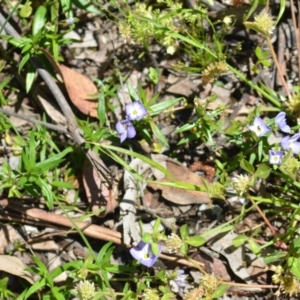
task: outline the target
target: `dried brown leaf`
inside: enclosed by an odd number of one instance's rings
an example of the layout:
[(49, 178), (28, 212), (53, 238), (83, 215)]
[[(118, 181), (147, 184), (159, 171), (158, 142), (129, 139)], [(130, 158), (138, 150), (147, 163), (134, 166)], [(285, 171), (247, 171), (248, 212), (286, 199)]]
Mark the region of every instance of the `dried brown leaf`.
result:
[(88, 78), (78, 72), (63, 65), (59, 65), (68, 94), (72, 102), (81, 112), (85, 114), (93, 117), (97, 117), (97, 102), (93, 101), (92, 95), (98, 94), (98, 90), (94, 83)]
[(92, 204), (92, 211), (96, 211), (103, 207), (105, 208), (105, 211), (99, 216), (103, 217), (107, 214), (113, 212), (120, 203), (115, 199), (113, 191), (108, 189), (108, 188), (101, 180), (98, 173), (91, 165), (87, 159), (84, 164), (83, 175), (83, 182), (88, 201), (88, 202)]
[[(210, 203), (211, 199), (206, 192), (188, 190), (155, 184), (148, 185), (155, 190), (159, 189), (162, 190), (162, 194), (164, 198), (174, 203), (182, 205)], [(157, 181), (157, 182), (161, 181), (164, 182), (166, 181), (171, 182), (178, 181), (199, 186), (203, 186), (201, 177), (194, 173), (190, 171), (182, 165), (171, 160), (166, 160), (166, 166), (167, 170), (172, 174), (172, 178), (166, 177)]]

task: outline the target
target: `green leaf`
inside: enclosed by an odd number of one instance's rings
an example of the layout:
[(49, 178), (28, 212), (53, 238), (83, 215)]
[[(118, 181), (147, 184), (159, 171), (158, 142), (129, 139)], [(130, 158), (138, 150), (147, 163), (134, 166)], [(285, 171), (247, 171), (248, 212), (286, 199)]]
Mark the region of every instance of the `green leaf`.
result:
[(86, 0), (71, 0), (72, 4), (81, 9), (85, 10), (85, 11), (93, 13), (99, 15), (101, 12), (90, 2), (92, 1)]
[(20, 8), (19, 14), (21, 18), (27, 18), (31, 15), (32, 11), (31, 1), (30, 0), (26, 0), (25, 4), (20, 4), (19, 6), (19, 10)]
[(238, 236), (232, 240), (233, 245), (237, 248), (244, 244), (249, 238), (248, 236), (244, 235), (240, 235)]
[(43, 29), (47, 21), (46, 17), (47, 13), (47, 9), (45, 6), (41, 5), (42, 6), (39, 6), (35, 13), (33, 21), (32, 30), (32, 35), (35, 36)]
[(185, 242), (190, 245), (196, 247), (198, 247), (206, 243), (205, 239), (201, 236), (191, 236), (193, 237), (189, 237), (185, 239)]
[(159, 70), (152, 67), (150, 67), (149, 70), (149, 75), (148, 73), (149, 78), (153, 83), (157, 84), (159, 82), (160, 72)]
[(30, 53), (26, 53), (21, 60), (21, 61), (18, 67), (18, 73), (20, 73), (20, 72), (26, 63), (27, 63), (31, 56)]
[(51, 185), (54, 187), (61, 188), (70, 189), (74, 189), (77, 188), (73, 185), (69, 183), (60, 181), (55, 181), (55, 180), (51, 182)]
[(191, 130), (192, 129), (196, 126), (196, 123), (192, 122), (194, 123), (189, 123), (185, 124), (181, 127), (175, 130), (174, 134), (175, 132), (175, 134)]
[(159, 253), (159, 248), (158, 244), (153, 242), (152, 244), (151, 242), (151, 249), (154, 255), (158, 255)]
[(155, 104), (150, 107), (150, 115), (156, 115), (160, 113), (168, 108), (173, 106), (174, 105), (178, 102), (182, 100), (183, 98), (179, 97), (181, 98), (176, 98), (165, 101), (160, 102), (160, 103)]
[(179, 251), (181, 253), (184, 255), (186, 255), (188, 250), (188, 246), (185, 242), (181, 247)]
[(266, 264), (270, 264), (280, 260), (281, 259), (287, 256), (287, 253), (286, 252), (278, 251), (274, 253), (270, 253), (267, 257), (264, 257), (264, 261)]
[(252, 165), (247, 161), (244, 158), (241, 160), (240, 167), (246, 171), (251, 174), (254, 174), (255, 172), (253, 165)]
[(300, 254), (300, 237), (296, 238), (293, 240), (292, 241), (290, 245), (290, 254)]
[(39, 172), (40, 171), (42, 172), (47, 171), (51, 168), (55, 167), (56, 166), (64, 160), (62, 160), (68, 153), (73, 152), (73, 148), (69, 147), (68, 147), (61, 152), (43, 161), (36, 164), (35, 167), (35, 171)]
[(272, 170), (268, 165), (264, 164), (259, 164), (257, 167), (257, 169), (255, 173), (255, 176), (263, 179), (267, 179), (269, 176)]
[(260, 251), (260, 247), (258, 245), (254, 240), (250, 238), (248, 241), (249, 245), (249, 246), (251, 250), (255, 255), (259, 255)]
[(150, 126), (156, 138), (161, 142), (167, 147), (169, 147), (168, 142), (165, 137), (162, 133), (160, 129), (158, 127), (156, 123), (152, 121), (150, 121)]
[(300, 258), (298, 257), (289, 257), (288, 261), (288, 265), (291, 272), (299, 279), (300, 279)]
[(186, 237), (187, 238), (189, 234), (189, 229), (187, 225), (185, 224), (181, 226), (180, 229), (180, 235), (182, 240), (185, 241)]
[(33, 65), (29, 64), (28, 65), (26, 77), (26, 84), (25, 82), (26, 88), (26, 93), (29, 93), (30, 90), (34, 81), (35, 77), (36, 71)]
[(155, 221), (155, 223), (153, 227), (153, 232), (157, 232), (158, 231), (161, 224), (161, 222), (160, 218), (157, 218)]
[(105, 256), (105, 255), (110, 247), (112, 246), (112, 242), (109, 242), (105, 244), (101, 249), (97, 256), (96, 261), (96, 262), (100, 263), (103, 259)]
[(103, 127), (105, 125), (106, 117), (106, 107), (105, 102), (104, 87), (102, 86), (100, 93), (98, 97), (98, 101), (97, 112), (100, 124), (100, 127)]
[(129, 95), (130, 95), (133, 100), (139, 100), (139, 97), (132, 85), (129, 83), (127, 83), (127, 87)]
[(144, 233), (142, 236), (142, 241), (146, 243), (150, 242), (152, 239), (152, 238), (151, 234), (148, 233)]
[(218, 298), (222, 297), (229, 287), (228, 285), (222, 284), (218, 286), (217, 289), (216, 289), (211, 297), (213, 299), (220, 299)]
[(3, 35), (0, 35), (1, 38), (6, 40), (11, 44), (16, 47), (20, 47), (23, 42), (23, 40), (22, 39), (18, 39), (7, 35), (1, 34)]
[[(124, 148), (115, 147), (115, 146), (107, 144), (100, 145), (106, 150), (111, 150), (116, 152), (120, 152), (140, 159), (151, 166), (159, 170), (169, 177), (172, 178), (172, 176), (170, 172), (159, 164), (155, 162), (151, 159), (140, 154), (135, 152), (133, 152)], [(116, 153), (103, 151), (107, 155), (113, 158), (114, 159), (128, 170), (130, 171), (130, 169), (128, 165), (120, 158), (120, 155), (116, 155)], [(144, 179), (140, 177), (138, 177), (142, 180)], [(113, 157), (112, 154), (115, 154)]]

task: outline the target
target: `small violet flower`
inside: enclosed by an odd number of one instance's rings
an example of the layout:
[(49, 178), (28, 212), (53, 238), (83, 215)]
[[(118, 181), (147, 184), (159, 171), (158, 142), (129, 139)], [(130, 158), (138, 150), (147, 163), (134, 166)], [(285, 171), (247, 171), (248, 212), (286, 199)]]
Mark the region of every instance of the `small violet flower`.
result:
[[(179, 290), (185, 287), (186, 283), (186, 277), (187, 279), (188, 275), (184, 274), (184, 270), (180, 269), (178, 269), (170, 273), (170, 276), (172, 279), (169, 281), (170, 287), (171, 285), (171, 290), (174, 292), (179, 292)], [(173, 278), (171, 277), (175, 277)]]
[(134, 127), (130, 122), (129, 120), (125, 120), (123, 121), (118, 121), (116, 125), (116, 129), (117, 131), (120, 136), (120, 140), (121, 144), (128, 136), (128, 138), (132, 138), (135, 137), (136, 133), (136, 131)]
[(280, 151), (269, 150), (269, 163), (271, 164), (280, 165), (282, 161), (283, 153), (284, 152)]
[(159, 253), (156, 255), (152, 252), (151, 245), (150, 243), (146, 243), (141, 240), (137, 246), (130, 249), (130, 254), (137, 260), (142, 264), (148, 267), (152, 267), (159, 256), (161, 252), (162, 248), (162, 246), (158, 244), (159, 249)]
[(271, 128), (265, 124), (261, 118), (260, 117), (256, 117), (254, 120), (254, 121), (253, 125), (249, 126), (249, 130), (253, 131), (258, 137), (262, 137), (263, 136), (268, 132), (272, 129)]
[(275, 123), (280, 129), (282, 131), (286, 133), (290, 133), (291, 129), (290, 128), (286, 123), (286, 113), (284, 112), (280, 112), (275, 118)]
[(74, 18), (71, 17), (66, 20), (66, 21), (68, 25), (71, 25), (75, 23), (75, 22)]
[(292, 149), (293, 154), (298, 154), (300, 151), (300, 142), (297, 142), (297, 141), (300, 137), (300, 133), (297, 133), (291, 137), (289, 136), (285, 136), (281, 141), (281, 145), (284, 150), (287, 150)]
[(140, 100), (135, 101), (135, 102), (127, 104), (125, 108), (127, 117), (131, 121), (140, 120), (146, 116), (147, 112), (146, 108), (143, 105)]

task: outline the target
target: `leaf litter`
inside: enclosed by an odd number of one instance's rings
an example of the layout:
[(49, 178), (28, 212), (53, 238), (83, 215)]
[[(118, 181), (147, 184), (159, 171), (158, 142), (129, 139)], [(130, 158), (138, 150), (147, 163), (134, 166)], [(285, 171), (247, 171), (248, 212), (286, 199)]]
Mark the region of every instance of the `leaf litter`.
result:
[[(111, 193), (110, 189), (104, 190), (99, 173), (87, 163), (82, 164), (82, 169), (78, 179), (82, 195), (77, 199), (79, 215), (73, 218), (79, 220), (83, 231), (87, 236), (101, 240), (113, 241), (117, 244), (134, 245), (140, 241), (141, 231), (151, 232), (153, 225), (144, 227), (136, 221), (136, 217), (148, 220), (153, 219), (156, 214), (162, 218), (176, 220), (179, 224), (190, 224), (190, 231), (194, 225), (196, 234), (210, 229), (216, 218), (211, 208), (214, 201), (222, 212), (219, 224), (235, 217), (239, 211), (233, 211), (228, 203), (215, 201), (206, 192), (175, 188), (171, 184), (175, 182), (181, 182), (200, 187), (204, 187), (203, 178), (210, 182), (214, 180), (213, 167), (199, 169), (190, 167), (200, 161), (200, 165), (211, 159), (212, 149), (208, 144), (200, 145), (191, 142), (187, 147), (173, 147), (179, 139), (172, 131), (167, 136), (169, 142), (168, 155), (152, 155), (151, 159), (169, 172), (168, 176), (147, 163), (137, 158), (130, 161), (128, 170), (124, 170), (120, 165), (115, 166), (122, 175), (115, 184), (116, 190)], [(98, 67), (107, 59), (104, 70), (102, 67), (100, 77), (113, 76), (114, 62), (110, 54), (112, 48), (119, 60), (118, 66), (127, 77), (117, 91), (117, 96), (110, 98), (110, 105), (118, 107), (107, 115), (107, 120), (120, 119), (125, 104), (131, 101), (131, 97), (126, 86), (129, 82), (136, 91), (142, 85), (146, 88), (149, 83), (149, 60), (138, 60), (136, 50), (124, 43), (114, 27), (113, 34), (118, 37), (115, 46), (96, 50), (93, 57), (89, 48), (97, 47), (100, 41), (94, 40), (93, 29), (86, 29), (82, 44), (72, 44), (78, 55), (68, 59), (68, 54), (64, 52), (65, 62), (59, 66), (69, 98), (74, 106), (86, 116), (97, 118), (97, 100), (93, 96), (98, 94), (99, 90), (92, 80), (90, 74), (85, 73), (90, 59)], [(237, 226), (223, 233), (215, 232), (206, 238), (206, 244), (202, 249), (196, 249), (191, 258), (204, 265), (205, 271), (216, 275), (218, 279), (225, 281), (235, 281), (237, 276), (243, 283), (269, 284), (266, 264), (252, 252), (247, 243), (241, 247), (233, 247), (233, 240), (239, 236), (233, 232), (242, 222), (237, 222)], [(212, 93), (217, 94), (217, 100), (209, 104), (208, 109), (214, 111), (222, 102), (227, 108), (228, 115), (224, 119), (225, 126), (236, 111), (236, 98), (235, 93), (240, 92), (246, 99), (245, 104), (234, 119), (244, 120), (246, 115), (256, 108), (258, 102), (241, 83), (229, 74), (229, 84), (222, 87), (212, 84), (200, 85), (201, 81), (190, 76), (182, 77), (179, 72), (171, 72), (169, 64), (170, 58), (166, 53), (160, 57), (155, 50), (151, 49), (157, 60), (161, 75), (157, 86), (148, 90), (149, 99), (156, 88), (164, 102), (176, 96), (208, 98)], [(31, 208), (25, 205), (26, 213), (15, 207), (6, 210), (8, 198), (3, 195), (2, 209), (7, 213), (18, 213), (23, 222), (32, 224), (37, 227), (40, 234), (44, 231), (36, 221), (42, 221), (45, 228), (64, 229), (72, 230), (74, 225), (64, 211), (50, 211), (45, 214), (47, 207)], [(20, 258), (8, 256), (6, 246), (16, 239), (12, 238), (2, 243), (0, 270), (21, 277), (32, 283), (31, 275), (22, 269), (25, 265)], [(177, 106), (179, 112), (164, 112), (154, 120), (161, 126), (165, 128), (185, 123), (195, 113), (187, 109), (181, 109), (182, 103)], [(50, 271), (64, 263), (58, 256), (46, 250), (59, 243), (54, 231), (52, 237), (54, 244), (42, 247), (38, 240), (32, 245), (32, 249), (38, 249), (47, 253), (46, 264)], [(61, 114), (56, 107), (47, 105), (47, 96), (39, 96), (43, 110), (55, 123), (65, 124), (68, 117)], [(68, 262), (75, 258), (79, 248), (77, 238), (72, 238), (70, 243), (77, 246), (65, 253), (61, 246), (56, 249)], [(87, 205), (91, 206), (91, 212), (98, 212), (101, 206), (104, 210), (100, 224), (95, 225), (93, 218), (85, 218)], [(30, 125), (26, 121), (19, 123), (11, 116), (10, 121), (17, 127), (24, 127), (24, 135)], [(80, 73), (71, 67), (63, 65), (69, 61), (81, 62)], [(74, 184), (76, 180), (72, 175), (68, 175), (65, 180), (70, 184)], [(184, 261), (189, 268), (191, 276), (196, 278), (199, 274)], [(238, 291), (234, 290), (231, 294), (233, 299), (241, 299)], [(100, 201), (104, 191), (111, 201)], [(61, 282), (65, 281), (68, 273), (62, 273)], [(123, 226), (122, 237), (117, 230), (118, 226)], [(11, 159), (15, 154), (2, 152)], [(136, 179), (136, 173), (143, 178), (144, 182)], [(201, 211), (200, 204), (205, 204), (207, 209)], [(137, 143), (134, 147), (142, 152), (141, 146)], [(64, 136), (60, 141), (65, 142), (70, 136)], [(30, 203), (34, 207), (36, 199), (30, 199)], [(152, 210), (141, 208), (143, 203)], [(61, 233), (59, 238), (64, 239), (66, 234)], [(252, 222), (250, 230), (258, 224)], [(84, 37), (92, 40), (88, 44)], [(116, 199), (124, 198), (119, 204)], [(263, 291), (256, 288), (258, 295)], [(235, 9), (233, 13), (238, 14), (239, 9)], [(220, 147), (228, 147), (220, 142)], [(44, 205), (43, 196), (39, 200)], [(86, 230), (92, 223), (94, 227)], [(259, 79), (254, 74), (254, 81)], [(110, 36), (104, 33), (109, 41)], [(119, 213), (122, 221), (118, 221)], [(6, 229), (13, 230), (9, 225)], [(95, 55), (102, 56), (98, 59)], [(268, 71), (264, 76), (269, 76)], [(43, 85), (38, 88), (43, 90)], [(147, 151), (157, 152), (152, 149)], [(98, 20), (98, 26), (102, 22)], [(161, 231), (167, 227), (160, 228)]]

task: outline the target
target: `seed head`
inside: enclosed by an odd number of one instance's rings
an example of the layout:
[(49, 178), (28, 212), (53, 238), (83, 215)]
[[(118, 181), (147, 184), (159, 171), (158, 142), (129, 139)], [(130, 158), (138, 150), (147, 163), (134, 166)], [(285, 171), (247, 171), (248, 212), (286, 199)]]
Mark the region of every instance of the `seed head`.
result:
[(169, 235), (166, 241), (166, 245), (168, 248), (169, 253), (177, 253), (177, 252), (181, 247), (183, 245), (183, 241), (181, 239), (177, 234), (173, 233), (170, 234), (172, 235)]
[(245, 175), (236, 175), (236, 176), (232, 178), (232, 186), (236, 191), (239, 196), (241, 196), (247, 192), (249, 188), (249, 180), (250, 182), (249, 176)]
[(142, 299), (145, 300), (159, 300), (159, 298), (158, 291), (154, 289), (146, 289), (143, 295)]
[(272, 34), (275, 28), (274, 23), (272, 16), (267, 13), (262, 13), (262, 14), (255, 16), (254, 26), (258, 28), (256, 29), (261, 33), (268, 36)]
[(80, 300), (88, 300), (95, 296), (95, 288), (94, 283), (87, 280), (83, 280), (85, 281), (81, 281), (77, 284), (76, 289)]

